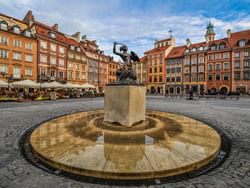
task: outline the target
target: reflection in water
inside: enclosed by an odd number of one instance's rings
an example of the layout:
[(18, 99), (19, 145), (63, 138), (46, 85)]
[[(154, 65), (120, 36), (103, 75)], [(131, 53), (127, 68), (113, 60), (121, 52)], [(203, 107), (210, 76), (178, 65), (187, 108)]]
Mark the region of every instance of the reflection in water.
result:
[[(132, 127), (126, 127), (114, 125), (103, 121), (103, 110), (89, 112), (85, 112), (69, 115), (52, 120), (43, 124), (32, 133), (31, 138), (31, 143), (36, 153), (38, 153), (42, 160), (51, 160), (50, 165), (54, 165), (65, 170), (72, 171), (80, 174), (101, 177), (124, 178), (138, 178), (158, 176), (164, 176), (181, 173), (203, 165), (200, 161), (210, 161), (216, 153), (220, 147), (220, 137), (213, 129), (198, 121), (182, 116), (174, 114), (159, 112), (148, 112), (146, 120)], [(176, 169), (175, 174), (173, 169)]]

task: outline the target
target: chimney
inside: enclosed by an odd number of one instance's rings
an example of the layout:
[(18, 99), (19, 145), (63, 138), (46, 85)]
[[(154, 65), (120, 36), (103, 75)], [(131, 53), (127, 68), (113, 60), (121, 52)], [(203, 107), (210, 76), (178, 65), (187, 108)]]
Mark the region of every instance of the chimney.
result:
[(53, 25), (52, 28), (57, 31), (58, 31), (59, 28), (57, 23)]
[(227, 38), (230, 38), (231, 36), (231, 29), (228, 29), (227, 32)]
[(81, 33), (80, 32), (77, 32), (71, 36), (74, 37), (79, 43), (80, 41), (80, 37)]
[(87, 35), (83, 35), (82, 37), (82, 41), (85, 41), (87, 39)]
[(25, 21), (29, 26), (30, 27), (33, 23), (35, 19), (34, 18), (33, 14), (31, 10), (29, 10), (26, 14), (24, 18), (23, 19), (24, 23)]
[(192, 44), (190, 39), (188, 37), (186, 40), (186, 46), (188, 47)]

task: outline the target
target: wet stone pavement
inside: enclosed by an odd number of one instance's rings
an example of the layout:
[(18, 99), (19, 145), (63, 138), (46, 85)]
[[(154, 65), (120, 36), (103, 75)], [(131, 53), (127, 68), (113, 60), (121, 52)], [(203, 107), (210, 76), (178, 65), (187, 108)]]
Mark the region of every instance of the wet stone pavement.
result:
[[(148, 97), (147, 102), (147, 108), (154, 110), (178, 113), (184, 115), (197, 119), (219, 128), (231, 139), (232, 145), (231, 153), (225, 162), (219, 167), (210, 172), (194, 178), (182, 181), (167, 183), (163, 184), (156, 181), (156, 185), (143, 185), (140, 187), (191, 187), (250, 187), (250, 98), (243, 98), (239, 100), (222, 100), (206, 99), (195, 101), (189, 101), (182, 99), (168, 99), (166, 100), (162, 97)], [(103, 108), (103, 98), (97, 98), (93, 99), (80, 99), (40, 102), (20, 103), (0, 103), (0, 187), (56, 187), (120, 187), (115, 185), (102, 185), (97, 181), (90, 183), (79, 182), (65, 177), (60, 177), (42, 170), (32, 165), (24, 159), (20, 152), (18, 144), (19, 140), (23, 133), (31, 127), (42, 122), (61, 115), (78, 112)]]

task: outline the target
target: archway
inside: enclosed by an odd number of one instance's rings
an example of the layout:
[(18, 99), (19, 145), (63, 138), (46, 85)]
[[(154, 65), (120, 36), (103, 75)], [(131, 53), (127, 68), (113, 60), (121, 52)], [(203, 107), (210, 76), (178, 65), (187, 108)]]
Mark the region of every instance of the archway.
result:
[(176, 88), (176, 93), (179, 94), (181, 93), (181, 88), (179, 87)]
[(217, 93), (217, 89), (213, 87), (212, 89), (211, 87), (209, 94), (212, 94), (213, 95)]
[(169, 89), (169, 93), (172, 94), (174, 94), (174, 87), (170, 87)]
[(157, 87), (157, 93), (160, 94), (161, 92), (161, 88), (159, 87)]
[(220, 94), (225, 95), (228, 93), (228, 88), (226, 87), (221, 87), (220, 90)]
[(155, 92), (155, 88), (152, 86), (151, 85), (150, 92), (152, 94), (156, 93)]

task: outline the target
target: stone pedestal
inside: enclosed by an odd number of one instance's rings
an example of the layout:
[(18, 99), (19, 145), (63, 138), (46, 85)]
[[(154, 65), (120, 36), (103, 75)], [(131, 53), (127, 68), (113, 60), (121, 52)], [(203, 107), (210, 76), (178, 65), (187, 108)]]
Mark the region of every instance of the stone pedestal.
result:
[(105, 89), (104, 108), (104, 121), (110, 122), (113, 123), (118, 123), (124, 126), (129, 126), (129, 127), (138, 122), (145, 120), (146, 106), (146, 89), (144, 86), (128, 85), (107, 85)]

